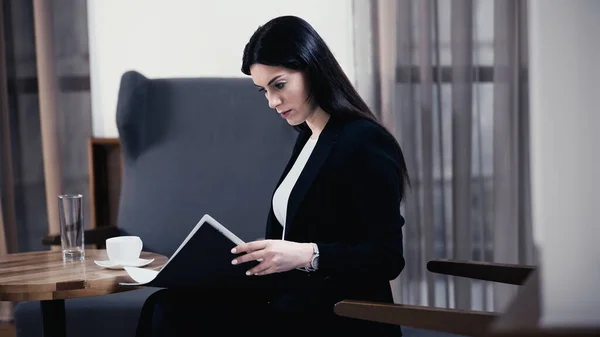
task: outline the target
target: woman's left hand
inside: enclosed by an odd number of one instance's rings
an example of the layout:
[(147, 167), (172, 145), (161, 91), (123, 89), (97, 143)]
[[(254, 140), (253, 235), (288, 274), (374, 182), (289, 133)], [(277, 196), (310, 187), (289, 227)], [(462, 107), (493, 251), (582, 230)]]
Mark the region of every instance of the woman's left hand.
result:
[(248, 253), (235, 258), (231, 264), (239, 264), (255, 260), (260, 262), (258, 265), (247, 271), (246, 275), (264, 275), (274, 273), (283, 272), (297, 268), (309, 266), (313, 253), (313, 249), (311, 243), (301, 243), (279, 240), (260, 240), (242, 244), (233, 248), (231, 252), (236, 254), (243, 253)]

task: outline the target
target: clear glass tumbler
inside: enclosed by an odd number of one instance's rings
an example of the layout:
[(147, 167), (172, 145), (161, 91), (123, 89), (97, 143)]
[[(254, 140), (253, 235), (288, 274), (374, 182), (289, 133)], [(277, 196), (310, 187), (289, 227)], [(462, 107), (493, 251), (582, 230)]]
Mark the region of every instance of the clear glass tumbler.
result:
[(58, 202), (60, 226), (61, 242), (63, 256), (63, 260), (67, 261), (80, 260), (85, 260), (84, 239), (83, 208), (82, 198), (83, 198), (81, 194), (58, 195)]

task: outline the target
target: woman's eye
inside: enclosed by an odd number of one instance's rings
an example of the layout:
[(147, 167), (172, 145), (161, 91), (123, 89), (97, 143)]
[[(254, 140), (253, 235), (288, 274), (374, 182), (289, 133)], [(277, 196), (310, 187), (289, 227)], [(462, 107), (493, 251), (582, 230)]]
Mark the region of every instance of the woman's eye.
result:
[(286, 85), (284, 84), (286, 83), (283, 82), (275, 84), (275, 86), (277, 89), (281, 89)]

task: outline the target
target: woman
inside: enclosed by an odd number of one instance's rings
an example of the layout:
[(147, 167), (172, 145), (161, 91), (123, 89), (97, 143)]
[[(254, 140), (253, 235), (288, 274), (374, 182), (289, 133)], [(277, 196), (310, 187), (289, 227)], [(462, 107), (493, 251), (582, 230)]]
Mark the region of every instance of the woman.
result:
[[(254, 33), (244, 50), (242, 72), (251, 76), (258, 90), (266, 96), (269, 106), (291, 125), (300, 131), (289, 162), (275, 188), (266, 228), (266, 239), (247, 243), (234, 248), (232, 252), (232, 264), (260, 261), (247, 271), (248, 277), (263, 278), (276, 286), (265, 293), (255, 294), (254, 300), (238, 300), (235, 305), (213, 310), (213, 315), (227, 316), (227, 321), (238, 325), (246, 333), (250, 329), (262, 334), (322, 336), (326, 335), (353, 336), (400, 336), (399, 327), (336, 316), (333, 310), (335, 303), (345, 299), (393, 302), (389, 281), (397, 277), (404, 267), (402, 235), (403, 218), (400, 213), (400, 205), (409, 179), (401, 150), (394, 137), (381, 126), (355, 90), (321, 37), (308, 23), (297, 17), (285, 16), (271, 20)], [(219, 318), (211, 315), (210, 321), (217, 322)]]

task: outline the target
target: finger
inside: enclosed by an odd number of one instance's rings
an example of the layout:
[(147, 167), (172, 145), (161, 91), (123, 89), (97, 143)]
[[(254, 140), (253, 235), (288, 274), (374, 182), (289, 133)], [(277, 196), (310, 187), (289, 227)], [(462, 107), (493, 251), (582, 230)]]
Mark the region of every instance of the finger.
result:
[(277, 271), (277, 270), (275, 266), (271, 266), (265, 270), (256, 273), (253, 275), (260, 276), (276, 273)]
[(247, 275), (251, 276), (252, 275), (263, 272), (271, 268), (273, 268), (272, 267), (271, 263), (267, 261), (263, 261), (256, 266), (247, 271), (246, 274)]
[(268, 240), (259, 240), (257, 241), (250, 242), (242, 244), (241, 244), (235, 247), (230, 251), (233, 253), (240, 253), (258, 250), (264, 249), (266, 246), (268, 242)]
[(262, 261), (264, 257), (264, 250), (260, 250), (258, 251), (254, 251), (237, 257), (230, 262), (235, 265), (251, 261)]

